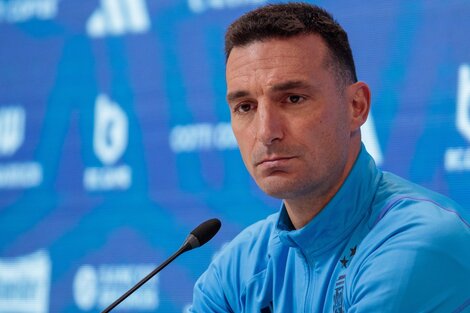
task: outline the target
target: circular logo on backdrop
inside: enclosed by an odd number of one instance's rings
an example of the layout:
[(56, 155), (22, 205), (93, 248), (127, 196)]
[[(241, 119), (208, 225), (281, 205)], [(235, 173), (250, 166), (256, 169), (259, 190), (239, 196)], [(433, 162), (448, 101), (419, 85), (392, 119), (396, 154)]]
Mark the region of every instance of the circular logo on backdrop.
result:
[(95, 305), (97, 296), (97, 277), (96, 270), (92, 266), (88, 265), (82, 265), (76, 273), (73, 285), (73, 290), (75, 302), (81, 310), (88, 310), (92, 309)]

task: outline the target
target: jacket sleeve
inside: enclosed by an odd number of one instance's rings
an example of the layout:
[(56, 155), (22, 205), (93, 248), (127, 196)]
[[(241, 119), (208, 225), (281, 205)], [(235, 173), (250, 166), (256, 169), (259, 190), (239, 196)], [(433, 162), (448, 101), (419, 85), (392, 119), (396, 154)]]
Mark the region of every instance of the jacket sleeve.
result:
[(392, 222), (383, 221), (379, 222), (369, 235), (376, 238), (374, 245), (362, 247), (366, 251), (351, 268), (347, 300), (349, 308), (348, 313), (391, 312), (470, 312), (470, 229), (468, 223), (461, 219), (454, 213), (434, 207), (426, 207), (420, 206), (418, 210), (437, 210), (437, 214), (432, 215), (433, 221), (421, 215), (404, 214), (405, 210), (394, 212), (387, 219)]
[(192, 313), (232, 312), (227, 301), (224, 293), (224, 289), (221, 284), (220, 277), (217, 272), (216, 265), (212, 264), (203, 275), (199, 278), (194, 287), (193, 296), (193, 302), (188, 311)]

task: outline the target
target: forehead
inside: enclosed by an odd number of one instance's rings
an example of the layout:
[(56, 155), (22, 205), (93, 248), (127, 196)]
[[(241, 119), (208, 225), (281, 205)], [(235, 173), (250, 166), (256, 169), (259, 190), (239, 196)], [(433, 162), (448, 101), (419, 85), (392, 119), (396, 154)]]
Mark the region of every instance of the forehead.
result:
[(226, 70), (226, 77), (229, 88), (231, 83), (247, 81), (261, 76), (265, 79), (269, 80), (279, 78), (278, 76), (285, 78), (290, 75), (297, 76), (304, 76), (305, 79), (317, 73), (326, 69), (327, 58), (328, 50), (322, 38), (318, 35), (311, 34), (307, 35), (301, 35), (289, 38), (275, 38), (262, 41), (257, 41), (244, 46), (233, 48), (227, 61)]

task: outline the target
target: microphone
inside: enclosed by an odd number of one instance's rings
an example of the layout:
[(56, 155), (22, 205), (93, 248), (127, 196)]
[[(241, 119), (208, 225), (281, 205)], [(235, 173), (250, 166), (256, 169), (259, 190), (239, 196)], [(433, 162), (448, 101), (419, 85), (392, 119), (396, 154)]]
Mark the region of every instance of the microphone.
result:
[(203, 245), (213, 238), (219, 230), (221, 226), (221, 223), (219, 219), (214, 218), (206, 221), (202, 223), (191, 232), (183, 243), (181, 247), (176, 252), (150, 273), (130, 289), (124, 294), (105, 309), (101, 313), (108, 313), (119, 304), (143, 285), (180, 255), (187, 251), (194, 249)]

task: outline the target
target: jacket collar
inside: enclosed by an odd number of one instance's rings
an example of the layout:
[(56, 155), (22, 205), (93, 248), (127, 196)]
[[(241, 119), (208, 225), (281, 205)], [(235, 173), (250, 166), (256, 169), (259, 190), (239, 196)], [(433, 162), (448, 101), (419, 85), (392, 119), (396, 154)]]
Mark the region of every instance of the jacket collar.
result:
[(348, 176), (336, 194), (322, 210), (306, 225), (302, 229), (294, 230), (284, 204), (282, 206), (276, 226), (276, 231), (281, 242), (289, 246), (299, 248), (307, 255), (318, 255), (327, 251), (335, 246), (347, 237), (365, 215), (369, 213), (369, 209), (378, 185), (382, 173), (378, 170), (373, 159), (367, 152), (363, 145), (359, 154)]

